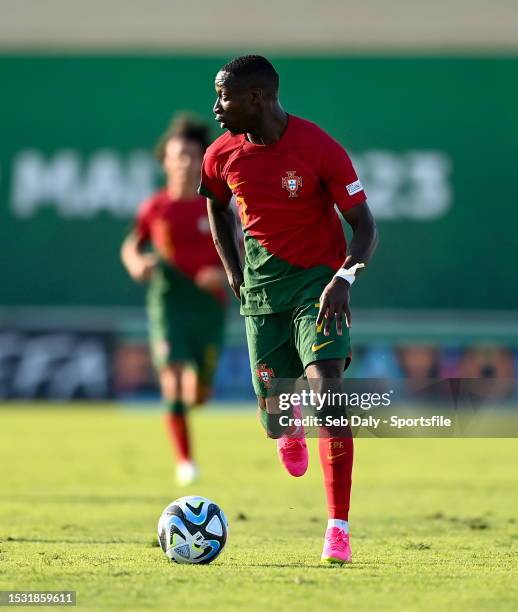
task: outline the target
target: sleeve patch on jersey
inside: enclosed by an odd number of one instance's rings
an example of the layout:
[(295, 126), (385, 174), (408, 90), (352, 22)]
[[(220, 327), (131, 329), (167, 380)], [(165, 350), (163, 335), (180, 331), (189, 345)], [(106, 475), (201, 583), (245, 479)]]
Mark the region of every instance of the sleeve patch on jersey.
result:
[(347, 191), (350, 196), (351, 196), (363, 190), (363, 187), (360, 181), (361, 180), (356, 180), (356, 181), (347, 185), (346, 186)]

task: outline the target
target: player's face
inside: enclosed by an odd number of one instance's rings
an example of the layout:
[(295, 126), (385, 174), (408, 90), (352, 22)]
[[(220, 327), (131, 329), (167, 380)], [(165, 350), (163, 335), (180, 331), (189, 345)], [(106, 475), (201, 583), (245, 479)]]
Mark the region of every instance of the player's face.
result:
[(237, 134), (249, 132), (254, 128), (258, 114), (258, 109), (253, 91), (241, 89), (230, 79), (228, 73), (219, 71), (216, 76), (215, 81), (215, 86), (217, 98), (213, 108), (216, 120), (220, 123), (220, 127), (227, 129), (233, 134)]
[(182, 138), (170, 138), (166, 145), (163, 166), (165, 171), (169, 179), (173, 182), (198, 182), (200, 173), (203, 155), (202, 147), (196, 142)]

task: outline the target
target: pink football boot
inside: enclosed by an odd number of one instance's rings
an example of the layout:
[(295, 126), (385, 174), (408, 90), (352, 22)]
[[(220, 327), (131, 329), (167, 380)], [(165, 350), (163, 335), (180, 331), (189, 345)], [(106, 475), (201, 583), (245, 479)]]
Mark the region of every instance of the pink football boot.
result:
[[(305, 432), (303, 426), (299, 426), (288, 436), (283, 436), (277, 439), (277, 447), (280, 460), (290, 475), (297, 477), (303, 476), (307, 470), (308, 464), (308, 452), (305, 440)], [(303, 417), (300, 405), (293, 405), (293, 418), (300, 419)]]
[(349, 534), (344, 531), (346, 530), (336, 527), (331, 527), (326, 530), (325, 537), (324, 547), (321, 558), (321, 562), (340, 564), (352, 562), (352, 553), (349, 540)]

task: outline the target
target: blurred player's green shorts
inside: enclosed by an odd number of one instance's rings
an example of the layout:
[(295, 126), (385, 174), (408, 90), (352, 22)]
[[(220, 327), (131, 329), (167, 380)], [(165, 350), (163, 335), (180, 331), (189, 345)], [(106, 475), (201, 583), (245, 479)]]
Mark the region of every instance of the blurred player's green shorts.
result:
[(148, 289), (147, 304), (151, 352), (154, 366), (160, 370), (169, 364), (177, 362), (186, 362), (196, 370), (201, 383), (210, 386), (212, 382), (223, 343), (225, 312), (225, 306), (216, 298), (199, 288), (188, 278), (166, 264), (162, 264), (153, 275)]
[(318, 298), (314, 298), (295, 308), (284, 312), (262, 315), (253, 315), (245, 316), (246, 330), (253, 384), (256, 395), (260, 397), (267, 397), (273, 394), (273, 379), (295, 379), (303, 375), (306, 366), (317, 361), (344, 358), (348, 368), (351, 353), (350, 340), (348, 328), (343, 323), (343, 336), (338, 336), (334, 322), (329, 336), (324, 336), (322, 325), (317, 328), (316, 321), (319, 309)]

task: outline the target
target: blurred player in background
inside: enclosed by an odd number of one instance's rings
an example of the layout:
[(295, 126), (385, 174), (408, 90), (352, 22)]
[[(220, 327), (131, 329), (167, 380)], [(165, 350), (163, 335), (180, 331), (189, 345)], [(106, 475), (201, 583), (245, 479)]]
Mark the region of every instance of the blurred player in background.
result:
[[(357, 271), (366, 266), (376, 247), (377, 231), (366, 201), (365, 193), (347, 154), (341, 145), (313, 123), (285, 113), (278, 100), (279, 77), (271, 63), (261, 56), (243, 56), (225, 65), (215, 77), (217, 98), (213, 109), (220, 126), (229, 130), (209, 147), (203, 161), (200, 192), (207, 196), (211, 229), (233, 291), (241, 301), (241, 313), (245, 315), (247, 337), (254, 387), (259, 400), (260, 414), (271, 436), (276, 437), (280, 460), (292, 476), (303, 476), (308, 466), (307, 447), (300, 427), (287, 432), (277, 429), (272, 436), (271, 424), (278, 413), (278, 399), (270, 393), (273, 378), (296, 379), (305, 373), (315, 391), (326, 394), (326, 385), (338, 387), (350, 360), (350, 343), (348, 329), (350, 323), (349, 292)], [(342, 563), (351, 561), (348, 519), (353, 459), (352, 436), (342, 436), (324, 427), (318, 442), (326, 492), (329, 518), (322, 556), (322, 561)], [(233, 194), (237, 198), (245, 239), (245, 267), (243, 272), (229, 204)], [(345, 238), (335, 204), (354, 232), (347, 255)], [(296, 418), (302, 416), (300, 406), (292, 404), (291, 414)]]
[(192, 454), (187, 415), (187, 408), (205, 402), (210, 395), (212, 383), (223, 339), (226, 277), (211, 237), (205, 199), (197, 194), (202, 159), (209, 142), (208, 127), (187, 115), (180, 115), (173, 121), (157, 147), (157, 155), (166, 175), (166, 187), (156, 193), (140, 205), (133, 231), (124, 241), (121, 254), (124, 265), (134, 281), (149, 283), (147, 301), (152, 358), (158, 373), (162, 395), (167, 409), (166, 417), (168, 429), (177, 460), (177, 482), (184, 486), (194, 481), (199, 473)]

